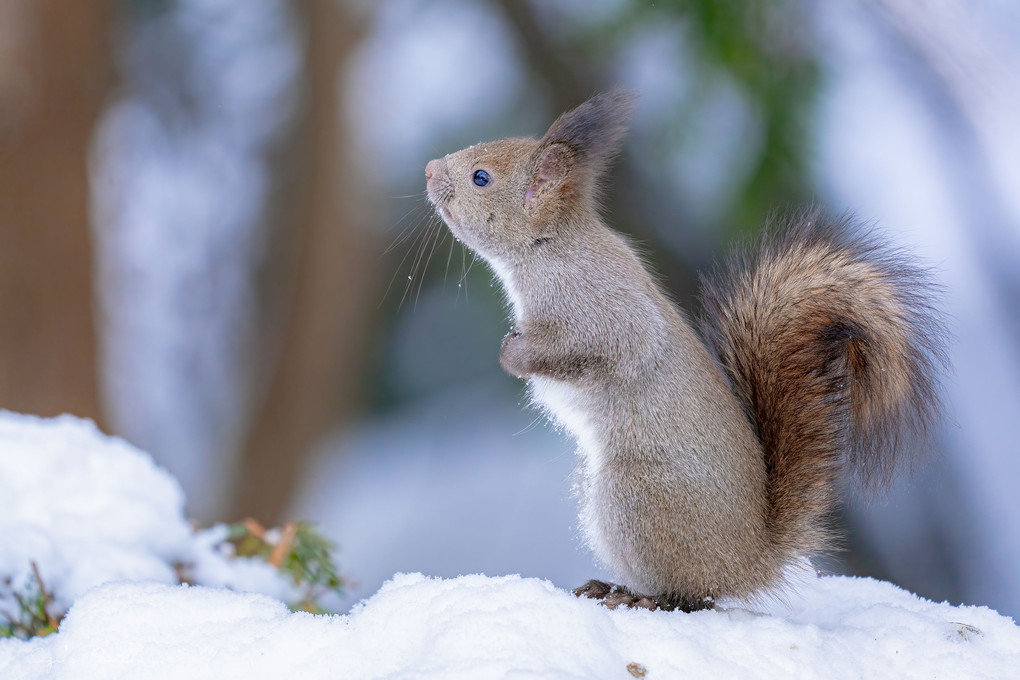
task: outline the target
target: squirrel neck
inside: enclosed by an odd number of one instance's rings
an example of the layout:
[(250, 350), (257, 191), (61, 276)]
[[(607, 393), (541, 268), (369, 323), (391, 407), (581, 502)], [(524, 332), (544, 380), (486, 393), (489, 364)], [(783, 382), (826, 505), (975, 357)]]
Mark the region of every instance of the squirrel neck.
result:
[(598, 314), (627, 301), (640, 309), (661, 317), (672, 309), (624, 238), (593, 216), (557, 231), (556, 237), (534, 244), (528, 252), (512, 261), (500, 260), (490, 261), (503, 285), (517, 322), (538, 318), (568, 319), (572, 322), (596, 323)]

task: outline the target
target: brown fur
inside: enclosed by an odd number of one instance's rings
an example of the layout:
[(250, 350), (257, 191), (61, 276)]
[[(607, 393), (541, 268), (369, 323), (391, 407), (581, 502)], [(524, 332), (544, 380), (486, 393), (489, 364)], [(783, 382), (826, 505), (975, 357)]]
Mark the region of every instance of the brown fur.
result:
[(824, 519), (835, 503), (835, 481), (845, 465), (865, 487), (886, 483), (912, 437), (927, 434), (939, 416), (938, 375), (947, 364), (942, 344), (946, 331), (931, 303), (935, 292), (924, 272), (848, 218), (828, 219), (816, 209), (796, 213), (769, 226), (768, 235), (750, 258), (735, 259), (726, 270), (704, 281), (703, 331), (753, 422), (763, 446), (769, 482), (769, 532), (780, 550), (803, 555), (830, 547)]
[[(528, 379), (534, 400), (578, 439), (577, 489), (583, 534), (599, 559), (624, 580), (632, 597), (603, 584), (586, 589), (614, 603), (699, 608), (718, 596), (746, 596), (780, 584), (785, 566), (828, 545), (825, 518), (835, 500), (834, 482), (845, 460), (866, 479), (886, 476), (905, 432), (927, 430), (939, 408), (934, 378), (941, 359), (941, 328), (927, 302), (931, 291), (922, 273), (895, 253), (856, 233), (848, 221), (827, 221), (814, 212), (797, 214), (750, 258), (706, 282), (706, 347), (682, 312), (665, 297), (627, 241), (604, 225), (597, 213), (597, 185), (620, 142), (632, 104), (627, 94), (615, 92), (599, 96), (558, 118), (542, 140), (511, 139), (481, 144), (428, 163), (428, 196), (456, 236), (487, 260), (500, 278), (513, 309), (514, 329), (504, 340), (499, 360), (510, 374)], [(491, 184), (478, 188), (471, 180), (478, 168), (491, 173)]]

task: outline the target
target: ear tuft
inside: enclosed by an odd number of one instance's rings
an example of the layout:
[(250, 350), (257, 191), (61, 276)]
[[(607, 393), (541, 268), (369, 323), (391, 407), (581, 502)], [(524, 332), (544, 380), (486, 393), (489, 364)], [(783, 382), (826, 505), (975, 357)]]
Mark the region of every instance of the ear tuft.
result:
[(615, 89), (597, 95), (574, 109), (561, 115), (548, 130), (540, 143), (543, 148), (553, 144), (563, 144), (571, 148), (576, 156), (577, 165), (587, 170), (592, 179), (598, 179), (618, 152), (634, 107), (635, 96), (633, 92), (620, 89)]

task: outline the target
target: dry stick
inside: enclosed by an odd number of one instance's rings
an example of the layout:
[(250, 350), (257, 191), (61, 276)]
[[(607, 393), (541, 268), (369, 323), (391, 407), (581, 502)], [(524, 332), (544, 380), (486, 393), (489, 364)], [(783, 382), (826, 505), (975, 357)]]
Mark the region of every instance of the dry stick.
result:
[(297, 524), (294, 522), (289, 522), (284, 525), (282, 530), (280, 539), (274, 547), (269, 557), (268, 562), (276, 568), (280, 567), (285, 557), (289, 552), (297, 531)]
[(260, 540), (265, 542), (265, 536), (266, 530), (255, 518), (248, 517), (243, 520), (242, 524), (248, 532)]

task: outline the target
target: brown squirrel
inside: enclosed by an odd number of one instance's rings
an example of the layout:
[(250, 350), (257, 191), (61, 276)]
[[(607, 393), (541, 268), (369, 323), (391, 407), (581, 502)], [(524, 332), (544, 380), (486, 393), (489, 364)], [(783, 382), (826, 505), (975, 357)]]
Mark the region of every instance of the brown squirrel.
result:
[(583, 535), (595, 554), (626, 586), (590, 581), (574, 594), (600, 598), (606, 605), (693, 610), (710, 607), (718, 597), (746, 597), (782, 586), (786, 568), (832, 545), (827, 519), (835, 504), (841, 471), (855, 472), (866, 483), (888, 478), (910, 435), (928, 433), (940, 414), (938, 377), (945, 364), (943, 324), (933, 303), (935, 289), (923, 270), (847, 218), (833, 219), (812, 208), (772, 222), (755, 254), (736, 260), (704, 281), (704, 313), (699, 332), (661, 290), (626, 239), (605, 225), (598, 212), (598, 186), (625, 133), (634, 98), (624, 91), (600, 94), (556, 120), (542, 139), (509, 139), (479, 144), (427, 163), (428, 198), (456, 237), (487, 261), (500, 279), (513, 310), (514, 328), (504, 339), (499, 361), (508, 373), (528, 380), (533, 399), (578, 440), (577, 489)]

